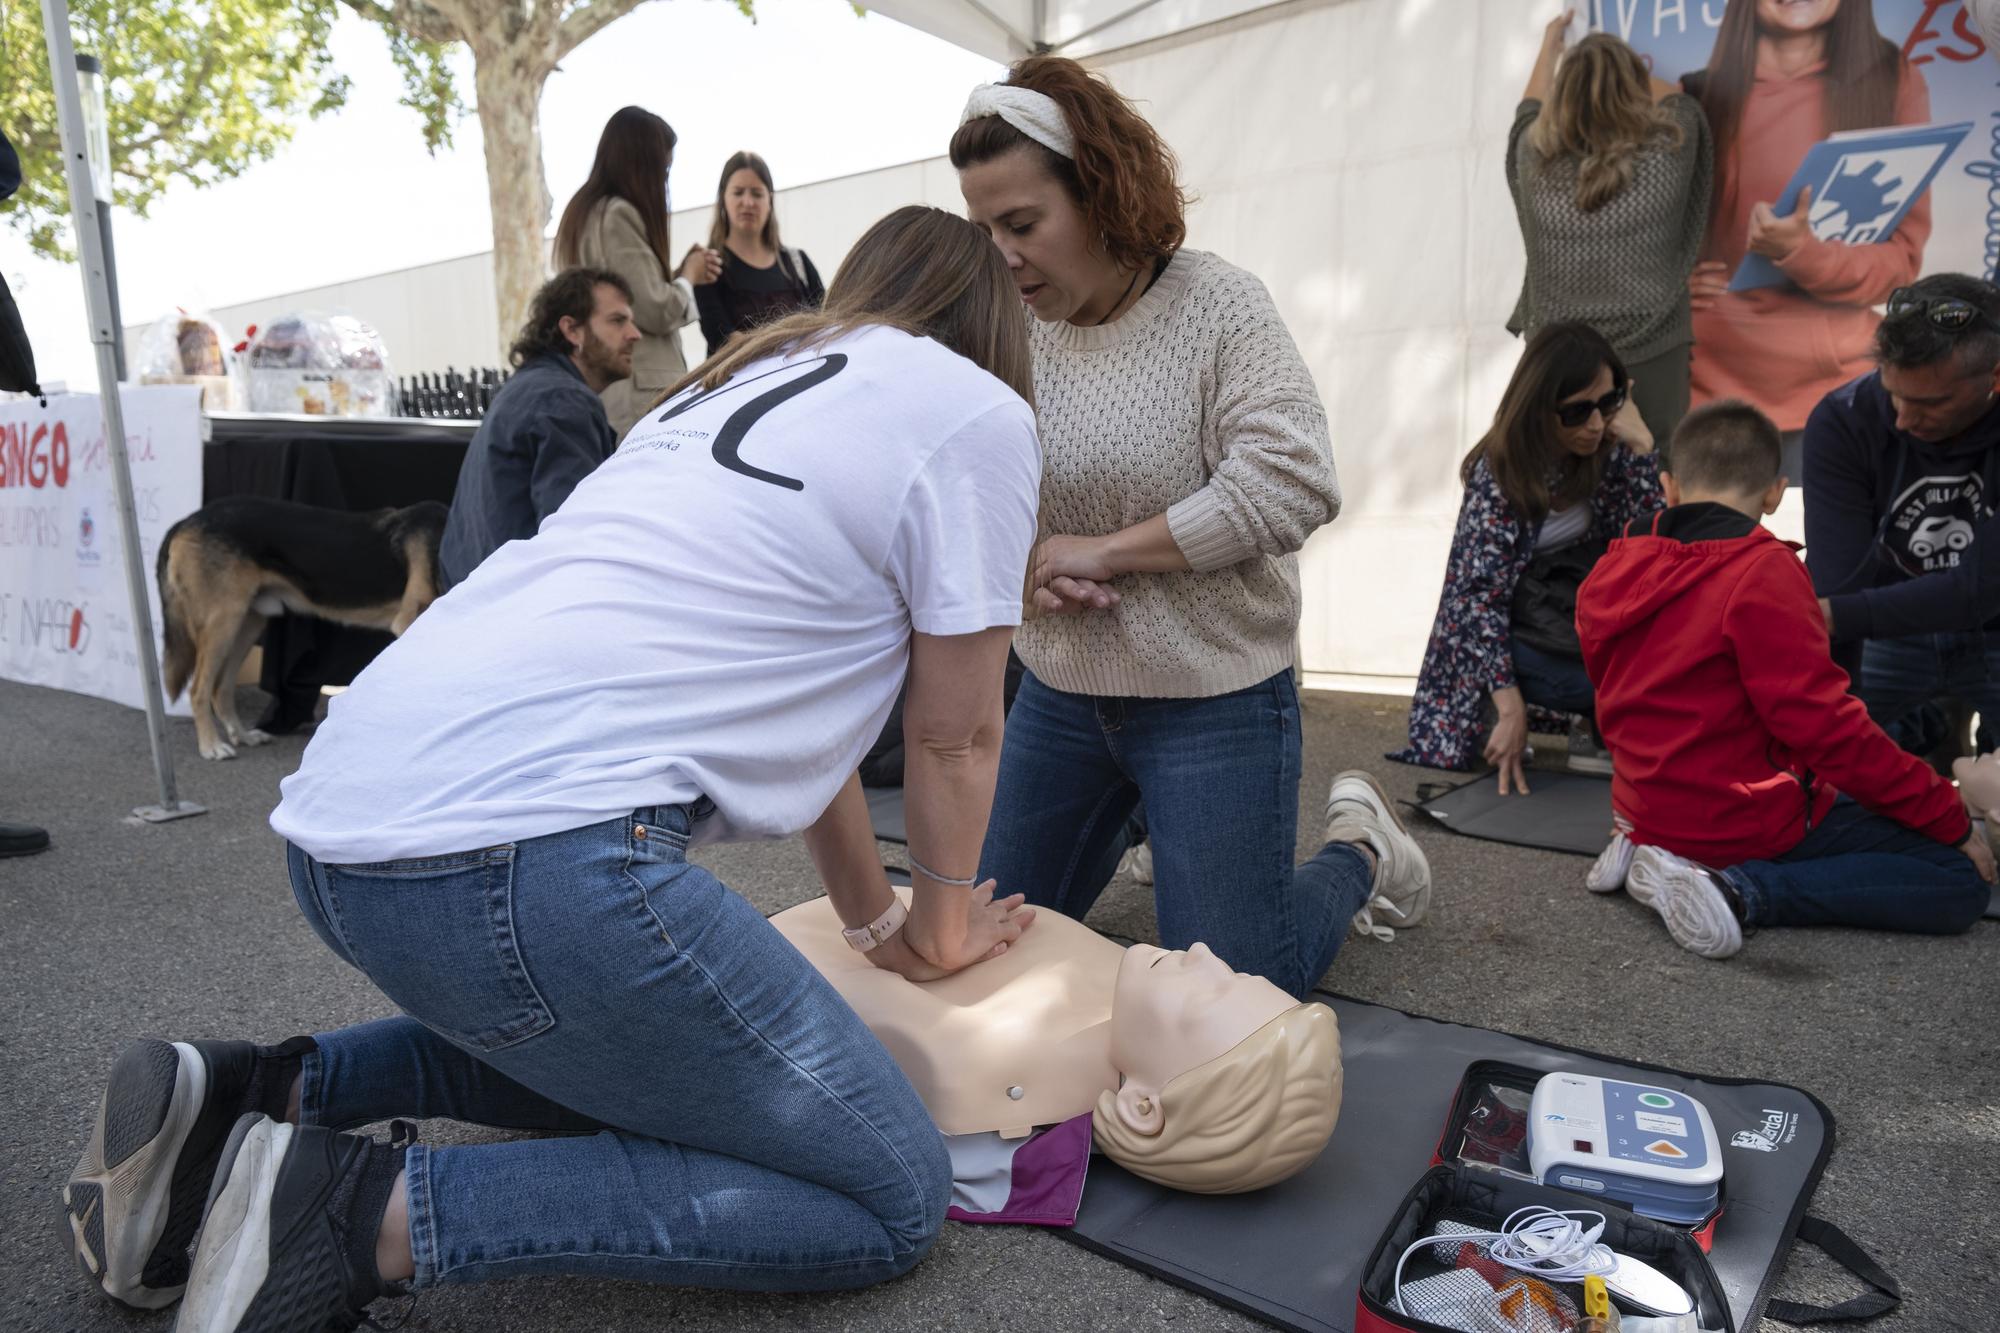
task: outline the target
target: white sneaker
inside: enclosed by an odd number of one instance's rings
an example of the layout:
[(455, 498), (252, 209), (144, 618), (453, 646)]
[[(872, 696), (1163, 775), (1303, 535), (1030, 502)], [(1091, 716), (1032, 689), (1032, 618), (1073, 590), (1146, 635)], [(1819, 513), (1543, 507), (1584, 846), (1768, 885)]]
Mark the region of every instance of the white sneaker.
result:
[(1395, 929), (1416, 926), (1423, 921), (1430, 907), (1432, 881), (1427, 859), (1395, 811), (1393, 803), (1370, 773), (1353, 769), (1335, 776), (1328, 795), (1325, 842), (1366, 842), (1376, 854), (1377, 862), (1373, 894), (1352, 920), (1351, 933), (1393, 940)]
[(1153, 856), (1149, 842), (1143, 842), (1126, 850), (1122, 855), (1115, 872), (1120, 875), (1130, 875), (1138, 884), (1149, 886), (1154, 883)]
[(1627, 882), (1629, 896), (1658, 912), (1674, 940), (1685, 949), (1711, 959), (1725, 959), (1739, 952), (1743, 944), (1742, 927), (1722, 890), (1709, 870), (1656, 846), (1644, 846), (1635, 853)]
[(1636, 847), (1629, 838), (1630, 827), (1621, 819), (1615, 817), (1611, 838), (1606, 848), (1596, 859), (1586, 879), (1586, 888), (1593, 893), (1610, 893), (1626, 886)]

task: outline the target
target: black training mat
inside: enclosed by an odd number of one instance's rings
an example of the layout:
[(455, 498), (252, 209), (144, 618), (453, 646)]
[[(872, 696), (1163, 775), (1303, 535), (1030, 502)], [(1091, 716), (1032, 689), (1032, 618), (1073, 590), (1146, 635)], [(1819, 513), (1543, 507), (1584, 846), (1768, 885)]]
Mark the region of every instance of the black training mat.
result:
[(1609, 841), (1612, 820), (1610, 779), (1587, 774), (1531, 768), (1527, 770), (1528, 795), (1499, 795), (1497, 774), (1483, 775), (1417, 804), (1416, 808), (1443, 826), (1465, 835), (1509, 844), (1596, 857)]
[(1503, 1033), (1442, 1022), (1321, 993), (1339, 1018), (1345, 1065), (1344, 1105), (1333, 1138), (1316, 1162), (1297, 1177), (1262, 1191), (1240, 1196), (1199, 1196), (1171, 1191), (1134, 1177), (1100, 1156), (1093, 1158), (1077, 1225), (1062, 1234), (1085, 1247), (1288, 1329), (1309, 1333), (1352, 1333), (1360, 1270), (1398, 1205), (1428, 1168), (1464, 1073), (1475, 1061), (1492, 1060), (1547, 1071), (1562, 1069), (1651, 1083), (1685, 1092), (1706, 1105), (1724, 1147), (1726, 1210), (1716, 1225), (1711, 1259), (1740, 1329), (1753, 1329), (1769, 1295), (1768, 1287), (1798, 1229), (1833, 1144), (1832, 1114), (1809, 1093), (1781, 1085), (1698, 1077), (1563, 1049)]
[(1984, 914), (1986, 918), (2000, 920), (2000, 889), (1995, 889), (1990, 893), (1989, 902)]
[(889, 788), (864, 788), (874, 834), (878, 840), (907, 845), (907, 837), (904, 812), (904, 792), (901, 787)]

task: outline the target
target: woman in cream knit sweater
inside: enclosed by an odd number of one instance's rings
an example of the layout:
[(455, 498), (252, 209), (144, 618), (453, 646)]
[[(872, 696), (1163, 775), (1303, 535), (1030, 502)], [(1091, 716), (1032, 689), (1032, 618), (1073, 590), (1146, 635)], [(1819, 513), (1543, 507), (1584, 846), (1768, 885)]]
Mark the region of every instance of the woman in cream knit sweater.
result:
[(1229, 963), (1303, 995), (1325, 971), (1357, 912), (1412, 925), (1428, 901), (1429, 869), (1372, 778), (1344, 773), (1330, 795), (1328, 845), (1306, 865), (1293, 867), (1301, 760), (1299, 704), (1291, 671), (1301, 601), (1295, 552), (1340, 506), (1325, 416), (1310, 375), (1262, 283), (1218, 257), (1184, 248), (1183, 200), (1170, 151), (1127, 101), (1072, 60), (1042, 56), (1019, 62), (1004, 83), (975, 89), (949, 151), (972, 217), (1003, 251), (1029, 313), (1043, 460), (1041, 539), (1028, 577), (1033, 618), (1015, 640), (1029, 671), (1008, 721), (998, 786), (979, 873), (1039, 904), (1082, 918), (1116, 869), (1127, 815), (1143, 800), (1150, 826), (1160, 938), (1170, 950), (1204, 941)]

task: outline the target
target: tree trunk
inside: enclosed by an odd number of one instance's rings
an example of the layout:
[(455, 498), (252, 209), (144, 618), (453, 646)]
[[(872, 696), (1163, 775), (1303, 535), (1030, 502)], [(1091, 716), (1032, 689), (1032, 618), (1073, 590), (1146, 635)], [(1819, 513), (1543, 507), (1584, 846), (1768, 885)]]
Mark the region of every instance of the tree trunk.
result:
[(547, 277), (548, 245), (545, 239), (553, 205), (545, 181), (539, 125), (539, 97), (552, 66), (543, 51), (511, 51), (502, 46), (474, 43), (476, 107), (482, 130), (494, 246), (493, 254), (499, 339), (502, 358), (526, 316), (535, 292)]

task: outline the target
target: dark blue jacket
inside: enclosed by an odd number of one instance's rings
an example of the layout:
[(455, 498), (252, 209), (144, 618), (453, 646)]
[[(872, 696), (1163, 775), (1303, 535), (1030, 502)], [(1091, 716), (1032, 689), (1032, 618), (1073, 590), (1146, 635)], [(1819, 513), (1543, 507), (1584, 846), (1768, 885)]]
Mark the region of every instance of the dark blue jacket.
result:
[(470, 444), (460, 472), (438, 558), (446, 588), (464, 580), (490, 553), (508, 541), (533, 537), (543, 520), (561, 505), (578, 483), (613, 453), (618, 444), (601, 401), (568, 358), (545, 352), (530, 359), (501, 387)]
[(1833, 605), (1836, 660), (1853, 675), (1864, 639), (1995, 627), (2000, 614), (2000, 400), (1960, 435), (1940, 443), (1924, 442), (1895, 428), (1895, 409), (1877, 371), (1852, 381), (1822, 398), (1808, 420), (1803, 441), (1806, 556), (1815, 591)]

